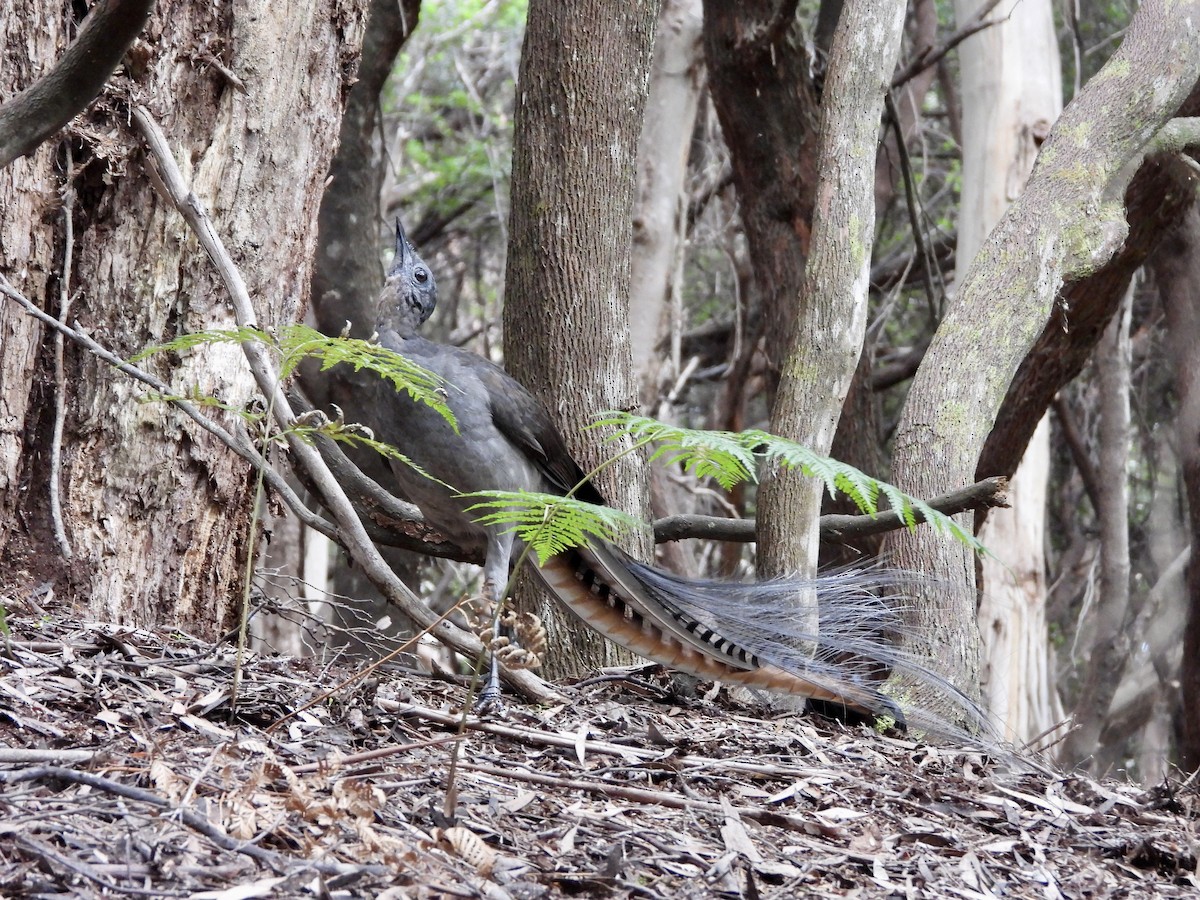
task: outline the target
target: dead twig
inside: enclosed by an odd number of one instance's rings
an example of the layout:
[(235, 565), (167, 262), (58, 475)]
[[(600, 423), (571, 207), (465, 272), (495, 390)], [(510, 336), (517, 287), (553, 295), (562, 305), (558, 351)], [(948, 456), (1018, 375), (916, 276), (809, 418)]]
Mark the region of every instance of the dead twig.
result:
[[(60, 496), (61, 482), (62, 442), (67, 402), (64, 357), (63, 333), (58, 329), (53, 337), (55, 386), (54, 415), (50, 452), (49, 501), (53, 532), (64, 560), (73, 559), (73, 552), (65, 530)], [(73, 184), (73, 155), (69, 141), (65, 141), (65, 176), (62, 194), (64, 221), (64, 252), (60, 286), (60, 297), (58, 321), (63, 324), (67, 323), (73, 298), (69, 289), (73, 263), (73, 211), (75, 196)]]
[(967, 38), (976, 33), (999, 23), (999, 20), (987, 20), (986, 16), (999, 4), (1000, 0), (985, 0), (978, 10), (944, 42), (936, 47), (928, 46), (919, 50), (907, 64), (893, 77), (891, 88), (895, 89), (901, 86), (924, 70), (936, 64)]

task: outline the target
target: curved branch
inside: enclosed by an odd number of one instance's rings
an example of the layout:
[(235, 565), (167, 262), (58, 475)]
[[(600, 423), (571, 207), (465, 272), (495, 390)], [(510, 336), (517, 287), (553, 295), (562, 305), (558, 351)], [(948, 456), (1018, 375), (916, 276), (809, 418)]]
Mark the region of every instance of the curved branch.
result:
[(50, 72), (0, 107), (0, 170), (9, 165), (13, 160), (30, 153), (84, 109), (98, 96), (104, 85), (144, 26), (154, 5), (153, 0), (101, 0), (89, 13), (76, 37)]
[[(293, 468), (311, 479), (339, 529), (342, 545), (387, 599), (416, 624), (453, 649), (471, 658), (481, 658), (484, 648), (479, 638), (436, 615), (397, 578), (370, 540), (352, 504), (315, 447), (289, 432), (296, 418), (273, 365), (259, 345), (245, 341), (241, 346), (255, 380), (268, 401), (278, 426), (287, 435)], [(187, 188), (163, 133), (147, 109), (141, 106), (133, 108), (132, 117), (151, 154), (151, 170), (158, 179), (157, 183), (195, 233), (229, 291), (238, 326), (255, 325), (254, 311), (242, 277), (221, 241), (199, 198)], [(506, 670), (506, 681), (533, 700), (555, 702), (562, 699), (550, 686), (528, 670)]]

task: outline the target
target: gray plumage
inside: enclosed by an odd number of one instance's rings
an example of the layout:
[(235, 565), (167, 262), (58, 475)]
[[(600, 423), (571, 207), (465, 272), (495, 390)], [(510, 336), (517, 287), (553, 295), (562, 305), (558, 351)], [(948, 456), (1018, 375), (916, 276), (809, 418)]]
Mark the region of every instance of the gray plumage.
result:
[[(871, 596), (887, 576), (879, 571), (833, 573), (809, 582), (726, 583), (685, 579), (637, 562), (614, 546), (596, 540), (551, 560), (537, 572), (548, 589), (583, 621), (633, 652), (694, 675), (807, 697), (905, 721), (898, 706), (871, 685), (882, 673), (906, 669), (917, 680), (942, 688), (956, 708), (977, 714), (969, 700), (879, 638), (879, 628), (888, 608)], [(377, 328), (380, 343), (442, 377), (446, 402), (456, 416), (458, 432), (435, 410), (380, 382), (373, 400), (372, 424), (380, 438), (396, 446), (421, 468), (455, 490), (424, 477), (400, 463), (391, 465), (402, 494), (418, 505), (431, 523), (457, 542), (468, 547), (486, 546), (485, 579), (491, 600), (501, 599), (514, 549), (514, 536), (503, 527), (481, 527), (465, 509), (476, 501), (455, 494), (485, 490), (524, 490), (562, 494), (576, 487), (584, 476), (543, 407), (525, 388), (489, 361), (469, 352), (423, 339), (417, 331), (433, 311), (438, 296), (432, 273), (406, 240), (397, 222), (397, 251), (379, 299)], [(796, 598), (815, 594), (822, 600), (821, 633), (815, 635), (809, 617), (797, 613)], [(596, 504), (604, 501), (591, 484), (578, 487), (574, 496)]]
[[(402, 355), (439, 376), (444, 381), (445, 401), (454, 414), (458, 431), (435, 409), (392, 390), (388, 383), (379, 381), (374, 405), (377, 436), (401, 449), (416, 465), (456, 491), (423, 476), (400, 462), (391, 465), (402, 492), (446, 535), (465, 546), (486, 545), (485, 580), (500, 590), (506, 584), (514, 539), (504, 528), (482, 528), (465, 509), (477, 501), (454, 494), (488, 490), (523, 490), (563, 494), (575, 487), (585, 476), (566, 450), (563, 440), (544, 409), (526, 389), (490, 361), (460, 348), (434, 343), (418, 335), (418, 329), (434, 310), (437, 299), (436, 284), (426, 264), (407, 242), (398, 222), (396, 253), (379, 300), (376, 331), (381, 345)], [(595, 503), (605, 502), (594, 486), (587, 482), (576, 491), (577, 499)]]

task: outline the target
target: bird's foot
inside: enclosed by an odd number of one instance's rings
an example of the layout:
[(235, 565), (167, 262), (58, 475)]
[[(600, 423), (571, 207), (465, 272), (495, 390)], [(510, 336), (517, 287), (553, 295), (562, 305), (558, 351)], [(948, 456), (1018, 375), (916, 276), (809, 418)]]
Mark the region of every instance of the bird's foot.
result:
[(474, 704), (473, 711), (478, 717), (505, 718), (507, 713), (501, 690), (499, 665), (496, 655), (492, 651), (490, 658), (488, 676)]
[(507, 709), (503, 699), (501, 690), (497, 687), (494, 688), (488, 684), (480, 693), (475, 702), (473, 709), (475, 715), (481, 717), (502, 719), (507, 717)]

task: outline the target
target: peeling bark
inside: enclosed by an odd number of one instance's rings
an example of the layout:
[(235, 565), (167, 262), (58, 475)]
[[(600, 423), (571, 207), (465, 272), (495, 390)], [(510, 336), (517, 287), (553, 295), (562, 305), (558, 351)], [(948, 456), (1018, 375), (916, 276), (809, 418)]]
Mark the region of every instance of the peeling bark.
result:
[[(159, 4), (134, 67), (71, 131), (78, 168), (71, 175), (76, 192), (74, 265), (69, 279), (81, 292), (71, 317), (124, 357), (182, 333), (233, 324), (224, 289), (174, 209), (159, 197), (119, 97), (136, 90), (160, 120), (185, 176), (209, 209), (242, 268), (262, 327), (296, 321), (306, 299), (317, 209), (361, 35), (362, 7), (354, 0), (315, 0), (288, 5), (253, 3), (235, 8), (179, 2)], [(98, 618), (150, 625), (169, 623), (210, 635), (227, 625), (236, 605), (252, 515), (253, 483), (244, 464), (166, 404), (145, 402), (126, 378), (72, 347), (67, 355), (67, 416), (62, 487), (64, 513), (77, 560), (68, 573), (48, 556), (44, 528), (45, 447), (42, 441), (54, 390), (21, 361), (41, 354), (37, 330), (18, 320), (20, 342), (5, 342), (2, 397), (15, 399), (6, 433), (19, 476), (0, 486), (0, 508), (6, 528), (5, 570), (59, 571), (59, 582)], [(0, 173), (0, 270), (44, 308), (53, 309), (61, 249), (54, 162), (57, 146), (47, 145)], [(196, 388), (237, 407), (256, 393), (237, 347), (217, 346), (178, 357), (158, 356), (146, 365), (183, 392)], [(27, 0), (6, 20), (0, 82), (21, 79), (30, 35), (55, 35), (37, 48), (49, 60), (63, 43), (59, 6)], [(0, 314), (12, 323), (13, 309), (7, 304)]]

